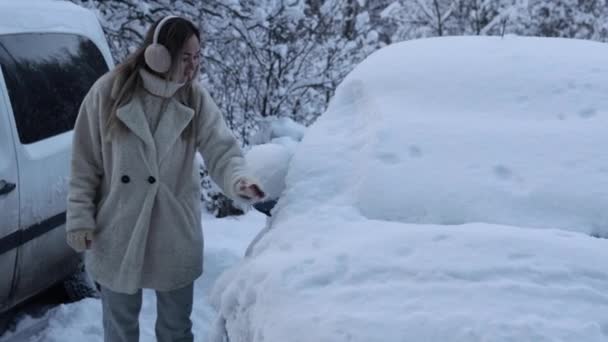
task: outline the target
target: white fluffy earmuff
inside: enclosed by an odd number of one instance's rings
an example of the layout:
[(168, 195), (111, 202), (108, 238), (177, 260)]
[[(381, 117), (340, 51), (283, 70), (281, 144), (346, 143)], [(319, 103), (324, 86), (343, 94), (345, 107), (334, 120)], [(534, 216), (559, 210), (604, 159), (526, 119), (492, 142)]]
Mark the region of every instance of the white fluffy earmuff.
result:
[(178, 17), (171, 15), (167, 16), (161, 20), (155, 29), (152, 44), (145, 48), (144, 56), (146, 64), (154, 71), (159, 73), (163, 73), (167, 72), (170, 68), (171, 64), (171, 57), (170, 53), (167, 48), (163, 45), (158, 43), (158, 37), (161, 29), (165, 22), (169, 20)]

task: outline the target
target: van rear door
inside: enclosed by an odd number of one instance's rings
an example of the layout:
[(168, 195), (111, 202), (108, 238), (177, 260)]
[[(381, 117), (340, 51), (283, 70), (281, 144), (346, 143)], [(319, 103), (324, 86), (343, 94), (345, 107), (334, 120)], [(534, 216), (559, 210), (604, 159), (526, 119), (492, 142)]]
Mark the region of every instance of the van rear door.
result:
[(15, 268), (17, 248), (16, 248), (19, 229), (19, 192), (16, 186), (18, 183), (18, 174), (13, 133), (13, 125), (10, 119), (7, 105), (8, 99), (1, 66), (0, 68), (0, 312), (7, 308), (10, 297)]

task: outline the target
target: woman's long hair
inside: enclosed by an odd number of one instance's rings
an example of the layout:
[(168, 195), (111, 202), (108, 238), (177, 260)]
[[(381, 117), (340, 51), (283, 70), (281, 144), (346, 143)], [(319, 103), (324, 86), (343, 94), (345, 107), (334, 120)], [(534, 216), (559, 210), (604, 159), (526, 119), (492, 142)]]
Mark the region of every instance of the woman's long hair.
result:
[[(139, 69), (144, 68), (148, 71), (161, 77), (168, 80), (170, 76), (175, 72), (178, 66), (179, 54), (187, 41), (194, 35), (201, 42), (200, 30), (191, 22), (183, 18), (178, 17), (167, 20), (163, 25), (158, 36), (158, 42), (166, 47), (170, 53), (172, 62), (169, 71), (164, 74), (158, 74), (148, 67), (145, 61), (144, 54), (146, 47), (152, 44), (154, 32), (157, 26), (162, 19), (157, 20), (147, 31), (143, 44), (133, 53), (127, 57), (125, 61), (116, 66), (112, 72), (114, 73), (114, 83), (118, 85), (117, 92), (114, 97), (110, 114), (106, 123), (107, 132), (112, 136), (113, 132), (122, 126), (116, 116), (116, 109), (129, 102), (138, 89), (142, 88), (142, 82), (139, 76)], [(180, 99), (185, 105), (193, 106), (189, 102), (191, 98), (192, 86), (192, 81), (198, 78), (199, 67), (197, 67), (193, 74), (192, 80), (190, 80), (178, 91), (181, 93)], [(191, 133), (192, 122), (186, 130)]]

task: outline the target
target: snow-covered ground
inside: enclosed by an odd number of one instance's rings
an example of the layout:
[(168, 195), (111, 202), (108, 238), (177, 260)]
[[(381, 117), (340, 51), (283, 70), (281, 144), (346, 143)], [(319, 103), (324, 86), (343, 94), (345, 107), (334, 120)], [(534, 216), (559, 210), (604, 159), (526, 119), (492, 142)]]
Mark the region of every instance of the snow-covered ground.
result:
[[(252, 210), (245, 216), (238, 218), (215, 219), (214, 217), (203, 215), (202, 221), (206, 246), (204, 262), (205, 272), (195, 283), (195, 298), (192, 316), (194, 333), (196, 342), (206, 340), (212, 324), (216, 317), (216, 312), (209, 303), (210, 288), (220, 274), (227, 268), (239, 261), (242, 257), (248, 244), (259, 230), (264, 227), (266, 220), (265, 216)], [(87, 299), (82, 301), (65, 305), (61, 305), (51, 310), (44, 316), (37, 319), (25, 318), (19, 324), (15, 332), (10, 332), (0, 337), (0, 341), (23, 342), (88, 342), (103, 341), (101, 302), (96, 299)], [(155, 341), (154, 332), (154, 326), (156, 311), (156, 299), (153, 291), (144, 291), (143, 305), (140, 317), (140, 341)], [(34, 336), (25, 338), (28, 327), (43, 325), (43, 331)]]
[(608, 68), (605, 62), (608, 45), (586, 41), (511, 37), (451, 37), (404, 42), (378, 51), (356, 68), (341, 84), (326, 113), (308, 129), (291, 159), (283, 193), (273, 213), (272, 227), (255, 243), (249, 256), (218, 279), (211, 298), (221, 314), (215, 341), (228, 337), (230, 342), (290, 341), (294, 342), (385, 341), (573, 341), (608, 341), (608, 241), (590, 235), (608, 236)]

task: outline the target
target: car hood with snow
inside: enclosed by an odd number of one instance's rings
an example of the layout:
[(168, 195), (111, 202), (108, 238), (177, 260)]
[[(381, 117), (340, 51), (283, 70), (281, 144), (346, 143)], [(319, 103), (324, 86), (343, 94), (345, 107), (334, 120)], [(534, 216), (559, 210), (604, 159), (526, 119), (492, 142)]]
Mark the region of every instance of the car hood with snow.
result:
[(608, 271), (601, 260), (608, 260), (608, 240), (592, 236), (608, 237), (608, 134), (608, 67), (605, 62), (608, 45), (580, 40), (510, 37), (454, 37), (417, 40), (392, 45), (377, 52), (364, 61), (341, 83), (327, 111), (307, 131), (290, 162), (283, 193), (273, 212), (270, 229), (250, 247), (250, 255), (219, 279), (212, 295), (220, 314), (215, 335), (232, 341), (605, 341), (608, 337)]

